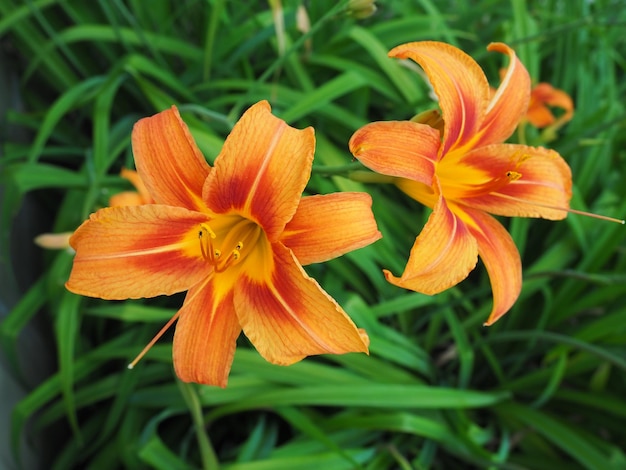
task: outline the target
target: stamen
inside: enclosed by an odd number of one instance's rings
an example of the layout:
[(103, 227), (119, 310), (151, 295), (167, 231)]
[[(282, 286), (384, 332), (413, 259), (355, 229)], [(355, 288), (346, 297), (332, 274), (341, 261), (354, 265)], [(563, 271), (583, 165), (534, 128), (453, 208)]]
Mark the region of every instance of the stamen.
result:
[(200, 247), (203, 258), (213, 264), (215, 263), (215, 259), (219, 256), (220, 252), (213, 247), (212, 240), (216, 238), (216, 234), (214, 232), (209, 226), (205, 224), (201, 224), (200, 229), (198, 233), (198, 237), (200, 241)]
[(566, 209), (568, 210), (566, 211), (571, 213), (590, 217), (611, 222), (618, 223), (623, 225), (626, 224), (626, 220), (611, 217), (582, 211), (577, 210), (573, 209)]
[(223, 272), (238, 261), (241, 257), (241, 250), (243, 247), (243, 242), (240, 241), (232, 251), (229, 256), (220, 267), (219, 263), (215, 265), (215, 271), (219, 273)]
[[(213, 226), (218, 228), (217, 233), (206, 223), (199, 224), (198, 233), (198, 238), (200, 245), (200, 252), (203, 259), (210, 264), (216, 273), (222, 273), (248, 256), (253, 251), (256, 244), (263, 232), (260, 226), (248, 219), (242, 217), (234, 219), (229, 218), (212, 222)], [(214, 245), (218, 244), (219, 248)]]
[[(243, 241), (239, 240), (226, 259), (222, 258), (222, 251), (214, 247), (212, 239), (218, 238), (217, 237), (214, 231), (206, 224), (201, 224), (198, 233), (198, 237), (200, 244), (200, 250), (203, 258), (211, 264), (213, 265), (215, 272), (223, 272), (241, 259), (242, 256), (241, 251), (244, 245)], [(229, 238), (228, 236), (221, 242), (227, 244)]]
[(169, 328), (177, 319), (180, 313), (180, 309), (162, 328), (154, 337), (143, 349), (132, 362), (127, 365), (128, 369), (133, 369), (134, 367), (148, 351), (160, 338)]
[(622, 224), (622, 225), (626, 224), (626, 220), (611, 217), (578, 210), (569, 208), (564, 208), (541, 203), (537, 202), (531, 202), (518, 198), (504, 194), (495, 192), (497, 193), (491, 193), (501, 198), (536, 206), (544, 208), (576, 214), (607, 221)]
[(508, 177), (509, 182), (512, 182), (518, 180), (522, 177), (522, 174), (518, 172), (514, 171), (507, 171), (506, 174), (507, 179)]

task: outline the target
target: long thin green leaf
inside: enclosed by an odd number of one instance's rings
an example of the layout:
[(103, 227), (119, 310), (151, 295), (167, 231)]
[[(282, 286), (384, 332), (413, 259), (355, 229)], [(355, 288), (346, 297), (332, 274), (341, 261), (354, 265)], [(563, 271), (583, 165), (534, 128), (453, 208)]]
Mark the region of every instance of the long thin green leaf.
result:
[(596, 470), (613, 468), (609, 456), (605, 455), (585, 440), (581, 432), (576, 432), (567, 424), (549, 415), (515, 403), (505, 403), (497, 406), (498, 412), (510, 415), (543, 436), (547, 440), (555, 445), (564, 452), (574, 458), (587, 469)]

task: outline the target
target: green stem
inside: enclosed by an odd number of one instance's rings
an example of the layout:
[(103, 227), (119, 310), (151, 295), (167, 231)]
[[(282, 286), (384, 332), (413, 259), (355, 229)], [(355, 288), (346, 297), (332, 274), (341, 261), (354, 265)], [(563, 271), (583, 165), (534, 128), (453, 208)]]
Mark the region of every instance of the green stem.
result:
[(349, 174), (354, 171), (362, 168), (361, 164), (357, 162), (353, 162), (345, 165), (329, 166), (320, 165), (318, 166), (314, 165), (312, 169), (312, 173), (319, 175), (326, 176), (342, 176), (349, 177)]
[(354, 181), (366, 183), (390, 184), (394, 184), (398, 178), (392, 176), (384, 175), (375, 172), (359, 170), (355, 170), (348, 173), (348, 178)]
[(518, 143), (522, 145), (526, 145), (527, 143), (525, 134), (526, 122), (521, 122), (518, 126), (517, 131), (518, 139)]
[(198, 442), (202, 463), (203, 470), (219, 470), (219, 463), (205, 428), (202, 410), (202, 408), (193, 384), (187, 383), (177, 380), (178, 385), (182, 395), (190, 411)]

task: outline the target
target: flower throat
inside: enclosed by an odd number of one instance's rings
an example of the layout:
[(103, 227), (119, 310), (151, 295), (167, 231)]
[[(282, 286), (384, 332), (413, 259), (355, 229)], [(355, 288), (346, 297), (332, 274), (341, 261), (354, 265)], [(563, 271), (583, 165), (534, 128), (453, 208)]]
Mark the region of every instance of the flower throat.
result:
[(202, 256), (207, 262), (213, 266), (216, 273), (221, 273), (244, 260), (250, 252), (252, 252), (260, 237), (262, 230), (257, 224), (248, 219), (237, 217), (234, 223), (230, 217), (226, 224), (219, 218), (215, 220), (215, 230), (206, 223), (201, 224), (198, 233), (198, 239)]

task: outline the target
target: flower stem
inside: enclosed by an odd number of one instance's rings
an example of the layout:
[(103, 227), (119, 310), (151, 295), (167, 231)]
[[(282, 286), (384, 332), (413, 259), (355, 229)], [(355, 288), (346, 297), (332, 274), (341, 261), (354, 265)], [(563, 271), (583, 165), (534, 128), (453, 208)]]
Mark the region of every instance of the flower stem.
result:
[(209, 437), (206, 431), (204, 421), (201, 404), (198, 398), (194, 385), (177, 380), (178, 387), (189, 409), (195, 430), (202, 461), (202, 468), (205, 470), (219, 470), (219, 463)]

